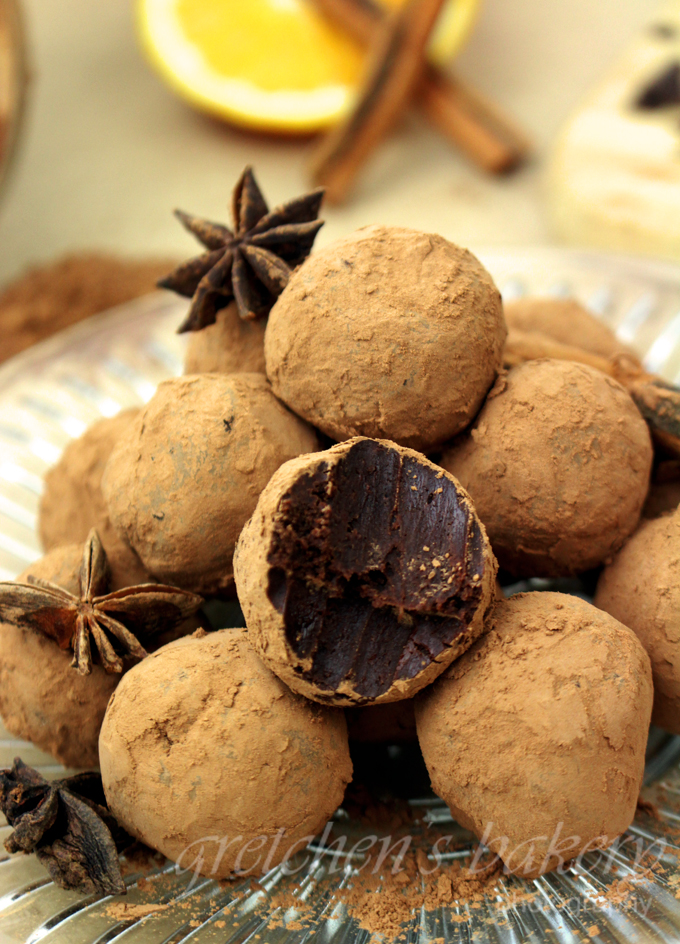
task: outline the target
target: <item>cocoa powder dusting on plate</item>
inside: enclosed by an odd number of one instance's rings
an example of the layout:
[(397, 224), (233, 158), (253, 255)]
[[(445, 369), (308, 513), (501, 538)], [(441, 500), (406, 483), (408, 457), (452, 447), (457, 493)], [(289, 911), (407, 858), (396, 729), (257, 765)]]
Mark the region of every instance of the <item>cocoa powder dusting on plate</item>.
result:
[(0, 293), (0, 361), (4, 360), (62, 329), (87, 317), (155, 290), (155, 283), (175, 264), (173, 260), (143, 259), (126, 259), (101, 253), (79, 253), (62, 257), (48, 264), (34, 267), (4, 287)]

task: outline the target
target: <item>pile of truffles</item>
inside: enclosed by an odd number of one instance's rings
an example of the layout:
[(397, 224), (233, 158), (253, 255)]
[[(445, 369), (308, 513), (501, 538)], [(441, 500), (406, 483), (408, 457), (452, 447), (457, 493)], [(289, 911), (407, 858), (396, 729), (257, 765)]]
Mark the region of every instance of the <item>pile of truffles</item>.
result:
[[(551, 836), (572, 837), (565, 859), (609, 844), (631, 824), (640, 787), (649, 719), (680, 734), (680, 511), (640, 523), (653, 467), (667, 460), (626, 388), (586, 359), (635, 357), (575, 302), (540, 300), (507, 308), (510, 330), (523, 336), (521, 360), (511, 346), (499, 292), (478, 259), (439, 236), (389, 226), (369, 226), (309, 256), (320, 223), (318, 191), (270, 211), (249, 168), (234, 192), (234, 229), (178, 213), (205, 249), (161, 283), (193, 300), (181, 330), (191, 332), (185, 376), (165, 381), (143, 408), (101, 421), (70, 446), (45, 481), (39, 526), (47, 554), (14, 582), (0, 585), (0, 712), (8, 728), (73, 767), (100, 767), (109, 814), (128, 835), (205, 874), (222, 878), (273, 867), (316, 834), (341, 803), (352, 774), (351, 742), (418, 739), (433, 787), (459, 821), (499, 853), (509, 870), (533, 877), (562, 864), (550, 851)], [(560, 592), (511, 593), (514, 580), (583, 575), (599, 581), (594, 605)], [(0, 802), (34, 782), (20, 765), (0, 781)], [(550, 342), (579, 348), (573, 359), (540, 357)], [(237, 595), (246, 628), (219, 622)]]

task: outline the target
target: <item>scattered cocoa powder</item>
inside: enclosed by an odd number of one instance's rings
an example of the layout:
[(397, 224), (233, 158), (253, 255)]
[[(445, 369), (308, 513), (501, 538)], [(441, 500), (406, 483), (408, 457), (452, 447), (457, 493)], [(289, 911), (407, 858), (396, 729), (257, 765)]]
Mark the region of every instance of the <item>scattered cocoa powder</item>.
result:
[(106, 915), (117, 920), (123, 920), (140, 919), (164, 910), (169, 906), (166, 904), (134, 904), (122, 902), (115, 902), (106, 906)]
[(350, 886), (339, 890), (336, 897), (345, 903), (349, 915), (356, 920), (360, 927), (372, 934), (389, 939), (396, 939), (404, 934), (407, 923), (422, 909), (432, 911), (459, 901), (469, 904), (481, 903), (497, 882), (502, 870), (502, 863), (494, 856), (477, 864), (473, 872), (466, 864), (456, 861), (437, 869), (420, 848), (403, 858), (400, 870), (394, 872), (387, 870), (378, 874), (360, 872), (353, 878)]
[(154, 290), (156, 281), (174, 267), (175, 263), (169, 260), (142, 259), (138, 260), (121, 258), (100, 253), (81, 253), (66, 256), (48, 264), (34, 267), (4, 287), (0, 296), (0, 323), (3, 339), (0, 362), (62, 329), (94, 314)]

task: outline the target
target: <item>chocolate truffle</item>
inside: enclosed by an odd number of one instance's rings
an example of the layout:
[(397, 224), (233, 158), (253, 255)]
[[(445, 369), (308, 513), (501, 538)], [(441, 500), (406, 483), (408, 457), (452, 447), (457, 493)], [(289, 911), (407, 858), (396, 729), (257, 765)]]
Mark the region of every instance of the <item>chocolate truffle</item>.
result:
[(638, 359), (631, 348), (619, 341), (611, 329), (574, 299), (527, 296), (504, 304), (505, 317), (509, 331), (538, 332), (562, 344), (577, 347), (594, 354), (607, 358), (624, 355)]
[(275, 393), (295, 411), (336, 441), (359, 435), (389, 439), (426, 452), (464, 429), (476, 414), (501, 365), (506, 330), (499, 294), (490, 276), (474, 256), (440, 236), (402, 228), (373, 225), (360, 230), (309, 257), (293, 275), (271, 311), (265, 335), (266, 368)]
[(179, 866), (219, 879), (237, 872), (259, 873), (284, 860), (289, 852), (302, 849), (341, 803), (352, 772), (343, 712), (315, 705), (291, 692), (265, 667), (249, 646), (245, 630), (227, 629), (200, 638), (190, 637), (177, 641), (144, 660), (123, 678), (107, 711), (100, 739), (102, 777), (108, 805), (120, 823), (134, 836), (177, 862)]
[(469, 492), (488, 533), (500, 566), (517, 576), (564, 576), (594, 568), (612, 556), (636, 528), (647, 492), (653, 453), (649, 430), (628, 393), (617, 382), (589, 366), (546, 358), (521, 364), (499, 379), (470, 431), (461, 436), (443, 453), (442, 464)]
[(238, 542), (234, 565), (237, 590), (253, 645), (269, 667), (295, 691), (320, 702), (341, 705), (397, 701), (409, 697), (429, 683), (483, 631), (484, 618), (495, 597), (496, 564), (486, 536), (467, 494), (453, 478), (420, 454), (387, 441), (358, 438), (285, 464), (271, 479)]
[[(81, 675), (71, 667), (73, 653), (59, 648), (55, 641), (35, 631), (0, 622), (0, 714), (8, 730), (15, 736), (29, 741), (69, 767), (85, 768), (98, 766), (98, 736), (109, 699), (120, 679), (119, 675), (107, 674), (101, 665), (94, 665), (90, 675)], [(79, 593), (78, 575), (83, 553), (82, 545), (69, 545), (52, 551), (26, 569), (17, 579), (23, 582), (30, 576), (55, 583), (72, 593)]]
[(198, 331), (190, 332), (186, 353), (184, 369), (184, 374), (211, 373), (265, 373), (264, 342), (265, 320), (256, 321), (242, 319), (234, 302), (217, 312), (215, 322)]
[(165, 381), (133, 422), (126, 437), (118, 443), (105, 470), (102, 487), (112, 521), (139, 556), (147, 570), (160, 581), (205, 595), (223, 590), (233, 584), (232, 559), (236, 539), (255, 506), (260, 493), (275, 470), (289, 458), (317, 449), (316, 434), (275, 398), (264, 375), (254, 374), (225, 375), (204, 373)]
[(651, 660), (654, 683), (653, 723), (675, 734), (680, 734), (680, 515), (676, 512), (652, 521), (643, 521), (637, 531), (602, 574), (598, 582), (595, 604), (632, 629), (641, 641)]
[(149, 577), (137, 555), (121, 537), (111, 523), (101, 490), (101, 480), (105, 466), (115, 445), (127, 432), (139, 411), (135, 408), (123, 411), (114, 417), (97, 420), (81, 437), (69, 443), (58, 463), (47, 471), (44, 481), (44, 489), (40, 503), (38, 529), (45, 551), (68, 544), (84, 544), (92, 527), (96, 528), (106, 552), (111, 570), (113, 590), (146, 582)]
[(649, 659), (634, 634), (626, 627), (578, 597), (548, 592), (519, 594), (497, 605), (487, 634), (415, 702), (419, 740), (435, 792), (449, 805), (452, 815), (504, 861), (507, 869), (530, 878), (549, 871), (587, 850), (607, 846), (632, 823), (641, 784), (653, 693)]

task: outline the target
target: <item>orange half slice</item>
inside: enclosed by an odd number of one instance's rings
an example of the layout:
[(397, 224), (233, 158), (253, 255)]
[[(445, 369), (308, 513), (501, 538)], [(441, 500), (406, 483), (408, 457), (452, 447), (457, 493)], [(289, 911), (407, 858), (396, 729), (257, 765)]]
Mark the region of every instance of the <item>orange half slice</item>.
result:
[[(352, 40), (329, 24), (309, 0), (138, 0), (137, 17), (142, 44), (152, 64), (171, 87), (195, 106), (237, 124), (257, 129), (285, 132), (314, 132), (335, 123), (350, 106), (362, 72), (363, 52)], [(430, 55), (434, 62), (445, 62), (455, 53), (470, 32), (478, 0), (448, 0), (433, 35)], [(387, 6), (399, 6), (403, 0), (381, 0)]]

